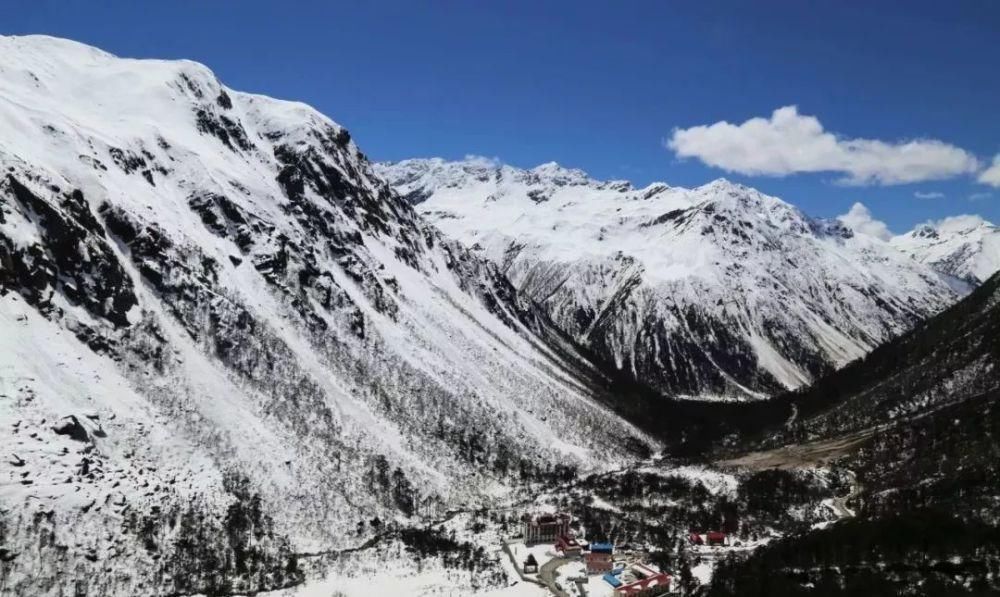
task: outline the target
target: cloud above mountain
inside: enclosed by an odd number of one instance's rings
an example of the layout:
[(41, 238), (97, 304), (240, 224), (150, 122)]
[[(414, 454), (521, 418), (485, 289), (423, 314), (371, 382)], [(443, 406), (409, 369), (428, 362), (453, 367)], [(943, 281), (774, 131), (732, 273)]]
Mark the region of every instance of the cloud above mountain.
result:
[(994, 157), (994, 158), (991, 166), (982, 171), (978, 177), (978, 181), (991, 186), (1000, 188), (1000, 153)]
[(989, 223), (985, 219), (978, 215), (968, 214), (950, 216), (942, 219), (930, 222), (937, 229), (947, 232), (961, 232), (979, 227)]
[(500, 168), (503, 164), (499, 157), (492, 157), (474, 154), (467, 154), (463, 157), (465, 162), (472, 166), (487, 168)]
[[(726, 121), (674, 130), (665, 145), (680, 158), (695, 158), (710, 166), (733, 172), (750, 175), (784, 176), (797, 173), (837, 172), (844, 175), (839, 182), (854, 185), (891, 185), (942, 179), (976, 172), (981, 166), (974, 155), (956, 146), (935, 139), (921, 139), (896, 142), (859, 138), (844, 138), (826, 130), (817, 117), (800, 114), (796, 105), (775, 109), (769, 118), (755, 117), (737, 125)], [(1000, 185), (1000, 167), (997, 167), (997, 184)]]
[(874, 237), (886, 241), (892, 238), (893, 234), (884, 222), (873, 217), (869, 209), (860, 202), (856, 202), (847, 213), (837, 217), (840, 222), (852, 230), (856, 233)]

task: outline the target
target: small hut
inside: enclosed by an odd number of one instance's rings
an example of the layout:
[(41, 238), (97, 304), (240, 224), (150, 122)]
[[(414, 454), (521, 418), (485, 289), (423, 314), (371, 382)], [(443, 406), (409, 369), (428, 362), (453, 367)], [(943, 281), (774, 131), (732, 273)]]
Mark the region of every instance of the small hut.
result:
[(538, 572), (538, 564), (537, 560), (534, 555), (529, 553), (529, 554), (523, 563), (523, 572), (526, 574), (534, 574)]

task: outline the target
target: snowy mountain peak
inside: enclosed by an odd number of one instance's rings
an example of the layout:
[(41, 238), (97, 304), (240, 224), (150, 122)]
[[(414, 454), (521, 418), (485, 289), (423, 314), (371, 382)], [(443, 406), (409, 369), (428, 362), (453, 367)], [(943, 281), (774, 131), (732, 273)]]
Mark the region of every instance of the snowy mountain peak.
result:
[(79, 101), (72, 107), (76, 111), (90, 111), (115, 108), (124, 112), (115, 115), (120, 118), (149, 116), (148, 107), (136, 102), (141, 99), (160, 98), (159, 107), (166, 105), (165, 100), (177, 101), (184, 97), (215, 100), (221, 92), (221, 85), (210, 70), (202, 64), (187, 60), (135, 60), (118, 58), (106, 52), (76, 42), (40, 35), (0, 37), (0, 66), (9, 93), (31, 94), (46, 90), (53, 97), (39, 99), (57, 101), (67, 92), (77, 92)]
[(976, 215), (962, 215), (949, 217), (939, 221), (926, 223), (905, 234), (894, 237), (890, 243), (919, 262), (927, 264), (944, 273), (974, 284), (982, 283), (1000, 269), (1000, 228)]
[(813, 234), (821, 229), (796, 207), (776, 197), (764, 194), (755, 189), (723, 179), (718, 179), (689, 191), (690, 195), (695, 204), (694, 208), (703, 214), (703, 218), (711, 219), (721, 224), (727, 221), (738, 222), (743, 231), (738, 236), (745, 236), (744, 232), (756, 231), (765, 236), (778, 232), (800, 234)]
[(739, 183), (736, 183), (724, 177), (719, 177), (696, 188), (696, 190), (702, 190), (706, 192), (719, 193), (741, 193), (751, 189)]
[(0, 46), (6, 54), (15, 52), (22, 56), (43, 54), (50, 59), (72, 62), (74, 66), (83, 67), (96, 61), (106, 62), (118, 58), (113, 55), (101, 49), (72, 40), (39, 34), (26, 35), (0, 36)]
[(545, 183), (550, 183), (558, 186), (569, 185), (585, 185), (595, 182), (586, 175), (582, 170), (566, 168), (553, 161), (532, 168), (529, 172), (536, 177), (538, 182)]
[(910, 234), (914, 237), (920, 238), (935, 239), (939, 238), (940, 235), (936, 227), (930, 224), (921, 224), (914, 228), (914, 229)]
[[(595, 180), (581, 170), (565, 167), (555, 162), (548, 162), (529, 169), (523, 169), (500, 163), (494, 159), (468, 155), (464, 160), (447, 161), (441, 158), (409, 159), (394, 163), (380, 163), (375, 165), (376, 171), (392, 183), (399, 193), (412, 204), (418, 204), (427, 198), (432, 189), (480, 187), (494, 189), (485, 195), (498, 198), (522, 194), (537, 203), (546, 202), (556, 190), (567, 187), (577, 187), (612, 191), (619, 194), (625, 194), (634, 190), (629, 182), (620, 180), (604, 181)], [(645, 195), (650, 197), (663, 191), (667, 186), (657, 184), (643, 189)], [(523, 189), (520, 194), (514, 189)]]

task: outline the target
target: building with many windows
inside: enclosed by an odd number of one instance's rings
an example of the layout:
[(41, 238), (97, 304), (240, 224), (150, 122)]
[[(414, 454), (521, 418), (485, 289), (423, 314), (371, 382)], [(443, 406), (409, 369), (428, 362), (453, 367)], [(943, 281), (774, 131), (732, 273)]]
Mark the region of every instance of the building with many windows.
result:
[(569, 534), (569, 527), (572, 517), (566, 513), (547, 514), (547, 513), (535, 515), (527, 514), (522, 518), (524, 542), (529, 545), (537, 543), (550, 542), (555, 543), (559, 537)]

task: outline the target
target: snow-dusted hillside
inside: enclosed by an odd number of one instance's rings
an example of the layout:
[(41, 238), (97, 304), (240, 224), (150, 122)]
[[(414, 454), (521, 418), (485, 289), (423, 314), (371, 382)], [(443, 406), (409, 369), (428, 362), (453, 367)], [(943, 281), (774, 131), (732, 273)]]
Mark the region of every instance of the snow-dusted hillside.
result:
[(669, 394), (703, 397), (760, 397), (800, 385), (855, 358), (954, 301), (958, 294), (929, 267), (913, 261), (883, 241), (853, 232), (839, 223), (811, 219), (781, 200), (721, 179), (693, 190), (656, 184), (637, 190), (624, 181), (597, 182), (582, 172), (549, 163), (527, 171), (472, 157), (459, 163), (433, 159), (377, 165), (377, 172), (447, 234), (498, 264), (521, 291), (545, 306), (557, 324), (615, 365)]
[(905, 234), (894, 237), (890, 242), (897, 248), (920, 262), (931, 266), (940, 271), (977, 285), (984, 281), (1000, 269), (1000, 228), (976, 216), (967, 215), (947, 218), (938, 222), (924, 224)]
[(556, 466), (609, 467), (629, 456), (625, 444), (643, 436), (594, 403), (596, 371), (530, 302), (522, 299), (496, 268), (443, 237), (374, 174), (346, 131), (307, 106), (229, 90), (199, 63), (120, 59), (78, 43), (36, 36), (0, 38), (0, 437), (5, 465), (0, 468), (0, 590), (6, 594), (173, 594), (247, 592), (297, 583), (303, 573), (297, 553), (356, 545), (389, 523), (498, 500), (518, 481), (542, 475)]

